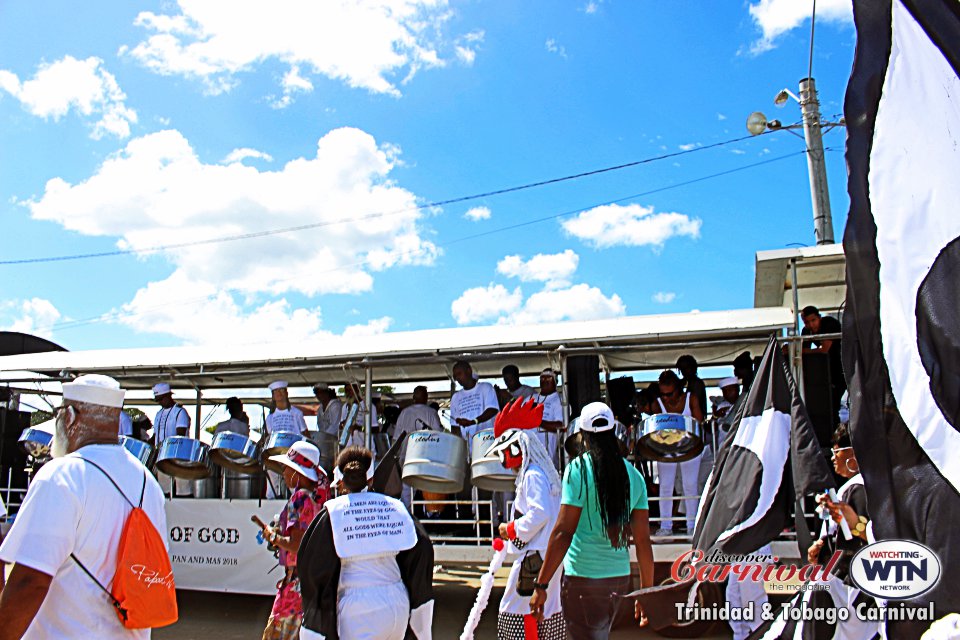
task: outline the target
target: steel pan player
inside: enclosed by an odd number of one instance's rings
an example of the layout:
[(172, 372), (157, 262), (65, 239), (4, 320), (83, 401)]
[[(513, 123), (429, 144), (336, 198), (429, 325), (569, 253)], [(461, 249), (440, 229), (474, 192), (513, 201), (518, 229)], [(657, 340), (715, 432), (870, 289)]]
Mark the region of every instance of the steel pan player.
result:
[[(191, 422), (189, 415), (186, 409), (174, 400), (171, 387), (168, 383), (161, 382), (154, 385), (153, 390), (154, 400), (162, 407), (155, 416), (153, 425), (154, 429), (153, 443), (155, 451), (159, 451), (164, 440), (172, 436), (190, 437), (189, 433)], [(168, 494), (174, 489), (177, 496), (193, 496), (193, 484), (190, 480), (175, 478), (157, 470), (157, 478), (163, 491)]]

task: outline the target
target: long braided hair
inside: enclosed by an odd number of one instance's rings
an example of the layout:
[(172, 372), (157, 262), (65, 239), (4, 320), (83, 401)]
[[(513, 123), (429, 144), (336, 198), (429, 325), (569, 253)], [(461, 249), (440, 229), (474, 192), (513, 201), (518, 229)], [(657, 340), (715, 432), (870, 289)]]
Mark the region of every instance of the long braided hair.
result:
[[(619, 443), (612, 429), (607, 431), (597, 432), (581, 431), (588, 450), (583, 454), (580, 464), (584, 465), (586, 456), (591, 456), (593, 485), (596, 487), (600, 518), (608, 539), (614, 548), (621, 549), (628, 546), (629, 540), (631, 511), (630, 506), (630, 483), (628, 473), (620, 452)], [(589, 483), (585, 473), (581, 473), (581, 479), (589, 501)]]

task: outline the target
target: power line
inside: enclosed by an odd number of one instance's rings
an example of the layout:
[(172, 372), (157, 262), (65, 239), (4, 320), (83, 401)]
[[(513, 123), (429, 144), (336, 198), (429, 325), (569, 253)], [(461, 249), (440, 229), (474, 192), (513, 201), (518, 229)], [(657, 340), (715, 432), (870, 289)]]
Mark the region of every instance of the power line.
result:
[[(433, 246), (445, 247), (518, 228), (578, 214), (602, 206), (617, 204), (633, 199), (683, 187), (770, 164), (801, 155), (808, 152), (804, 149), (798, 151), (685, 181), (622, 197), (554, 214), (456, 238)], [(209, 295), (190, 299), (177, 300), (131, 312), (115, 312), (85, 319), (69, 321), (38, 328), (37, 331), (63, 330), (101, 322), (105, 322), (144, 315), (167, 308), (174, 303), (181, 305), (200, 303), (211, 300), (221, 293), (239, 291), (240, 287), (224, 287)], [(311, 271), (309, 275), (313, 276), (366, 266), (370, 264), (371, 259), (366, 260), (321, 271)], [(288, 282), (305, 276), (304, 273), (288, 278), (274, 281), (274, 283)], [(412, 256), (424, 252), (423, 248), (399, 254)]]
[(345, 223), (353, 223), (415, 211), (472, 201), (598, 175), (733, 144), (758, 137), (750, 135), (631, 162), (545, 180), (495, 190), (471, 195), (461, 196), (388, 212), (380, 212), (354, 217), (221, 237), (217, 238), (149, 247), (141, 249), (119, 249), (110, 251), (17, 259), (0, 261), (0, 266), (6, 266), (58, 262), (130, 255), (138, 255), (191, 247), (245, 240), (310, 230)]

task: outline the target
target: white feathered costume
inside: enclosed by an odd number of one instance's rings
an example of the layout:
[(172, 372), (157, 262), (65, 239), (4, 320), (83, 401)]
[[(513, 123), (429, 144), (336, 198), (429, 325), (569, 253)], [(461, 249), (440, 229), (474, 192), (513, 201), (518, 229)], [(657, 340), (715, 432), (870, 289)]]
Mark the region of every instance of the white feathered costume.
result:
[(542, 621), (538, 625), (530, 614), (530, 596), (520, 596), (517, 589), (523, 559), (527, 554), (538, 553), (542, 559), (548, 545), (549, 537), (559, 514), (561, 498), (561, 480), (542, 442), (528, 430), (538, 427), (542, 416), (542, 405), (535, 405), (532, 400), (524, 405), (519, 399), (509, 404), (498, 416), (494, 431), (498, 438), (490, 450), (505, 459), (521, 457), (522, 461), (518, 473), (514, 506), (514, 519), (507, 523), (509, 554), (518, 556), (513, 564), (499, 609), (498, 624), (498, 640), (562, 640), (565, 636), (565, 627), (561, 609), (560, 592), (562, 569), (556, 573), (550, 582)]

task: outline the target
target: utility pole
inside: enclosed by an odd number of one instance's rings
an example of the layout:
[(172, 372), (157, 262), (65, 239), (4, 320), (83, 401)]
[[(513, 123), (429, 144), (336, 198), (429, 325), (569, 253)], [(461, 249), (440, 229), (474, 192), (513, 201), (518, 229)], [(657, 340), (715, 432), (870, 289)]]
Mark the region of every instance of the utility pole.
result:
[(814, 79), (810, 77), (800, 80), (800, 101), (807, 152), (807, 156), (815, 229), (816, 245), (832, 244), (835, 242), (825, 165), (818, 97)]

